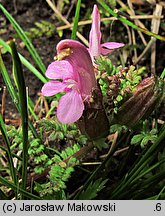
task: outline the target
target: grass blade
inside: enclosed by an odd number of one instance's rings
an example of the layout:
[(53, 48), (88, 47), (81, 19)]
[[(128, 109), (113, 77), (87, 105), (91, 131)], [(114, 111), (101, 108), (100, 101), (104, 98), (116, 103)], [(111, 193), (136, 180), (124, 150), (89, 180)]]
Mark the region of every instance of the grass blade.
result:
[(8, 198), (0, 188), (0, 198), (3, 200), (8, 200)]
[(25, 190), (26, 190), (27, 172), (28, 154), (28, 114), (27, 101), (26, 92), (26, 88), (24, 79), (23, 74), (21, 62), (16, 49), (15, 43), (12, 41), (10, 41), (9, 45), (10, 45), (12, 53), (13, 61), (13, 70), (15, 78), (17, 88), (18, 88), (19, 101), (20, 107), (20, 111), (22, 122), (22, 126), (23, 142), (23, 146), (22, 159), (23, 157), (22, 164), (22, 189)]
[[(18, 111), (20, 112), (20, 107), (18, 101), (18, 96), (12, 83), (8, 73), (5, 66), (2, 58), (1, 53), (0, 54), (0, 70), (2, 74), (3, 78), (8, 89), (8, 90), (13, 102), (15, 105)], [(30, 128), (35, 138), (39, 138), (40, 139), (39, 135), (38, 134), (31, 122), (32, 121), (28, 121), (29, 128)], [(30, 104), (30, 100), (28, 100), (28, 105), (30, 110), (32, 109)], [(33, 116), (33, 112), (31, 112), (32, 114)], [(36, 118), (35, 114), (34, 117), (35, 118)]]
[(6, 85), (11, 97), (13, 102), (14, 102), (15, 105), (19, 112), (18, 99), (18, 97), (12, 83), (7, 71), (2, 58), (1, 53), (0, 54), (0, 68), (2, 75), (2, 76), (4, 80)]
[(72, 32), (71, 39), (75, 40), (76, 38), (76, 34), (78, 26), (79, 17), (81, 4), (81, 0), (78, 0), (76, 8), (76, 10), (75, 14), (73, 27)]
[(0, 128), (4, 142), (5, 142), (7, 148), (6, 149), (7, 156), (9, 164), (10, 171), (12, 179), (15, 185), (17, 185), (17, 178), (16, 171), (14, 167), (12, 156), (12, 154), (10, 148), (10, 144), (7, 133), (3, 119), (0, 113)]
[(163, 71), (160, 76), (161, 79), (164, 79), (165, 75), (165, 69), (164, 67)]
[[(47, 81), (47, 80), (35, 67), (20, 54), (18, 54), (23, 65), (27, 68), (40, 80), (44, 83), (48, 82)], [(0, 45), (4, 47), (6, 51), (7, 50), (11, 55), (11, 50), (9, 45), (4, 41), (0, 38)]]
[(142, 32), (147, 35), (163, 41), (165, 41), (165, 37), (154, 33), (140, 27), (136, 25), (132, 22), (125, 18), (124, 18), (118, 14), (113, 11), (105, 2), (106, 1), (101, 0), (97, 0), (98, 3), (109, 13), (113, 16), (115, 17), (122, 22), (136, 30)]
[(15, 185), (7, 180), (1, 176), (0, 177), (0, 182), (6, 186), (7, 187), (12, 189), (16, 191), (19, 191), (24, 197), (36, 200), (40, 200), (41, 198), (26, 191), (20, 188), (19, 188)]
[(16, 31), (17, 33), (24, 43), (32, 56), (34, 60), (42, 72), (44, 74), (46, 70), (45, 66), (42, 61), (36, 50), (31, 42), (23, 30), (16, 21), (11, 15), (3, 6), (4, 5), (0, 4), (0, 8), (4, 14), (10, 22)]
[[(155, 155), (157, 155), (157, 154), (160, 150), (164, 144), (163, 142), (162, 142), (165, 137), (165, 124), (164, 124), (162, 129), (156, 141), (155, 142), (139, 160), (127, 175), (127, 176), (123, 178), (121, 182), (115, 190), (113, 191), (112, 196), (111, 198), (113, 199), (115, 198), (124, 191), (127, 190), (132, 182), (136, 179), (138, 179), (138, 177), (143, 170), (145, 170), (146, 166), (153, 160)], [(163, 145), (160, 145), (161, 144)]]

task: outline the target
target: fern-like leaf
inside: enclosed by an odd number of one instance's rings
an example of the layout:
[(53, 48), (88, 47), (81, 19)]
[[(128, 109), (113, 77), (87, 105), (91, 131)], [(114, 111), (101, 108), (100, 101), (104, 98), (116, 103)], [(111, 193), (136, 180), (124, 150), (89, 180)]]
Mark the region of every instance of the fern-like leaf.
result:
[(104, 188), (106, 183), (108, 180), (109, 179), (102, 180), (102, 178), (99, 179), (98, 178), (95, 182), (91, 182), (85, 190), (83, 191), (82, 192), (79, 196), (78, 199), (81, 200), (90, 200), (96, 198), (98, 193), (99, 192)]

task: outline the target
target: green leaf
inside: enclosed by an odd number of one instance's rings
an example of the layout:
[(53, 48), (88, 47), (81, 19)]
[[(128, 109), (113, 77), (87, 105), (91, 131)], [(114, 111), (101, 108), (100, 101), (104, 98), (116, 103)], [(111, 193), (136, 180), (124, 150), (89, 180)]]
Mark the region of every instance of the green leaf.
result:
[(99, 139), (93, 141), (93, 142), (96, 147), (101, 151), (103, 148), (107, 148), (108, 146), (109, 145), (105, 142), (105, 138), (101, 138)]
[(79, 14), (80, 14), (81, 0), (78, 0), (77, 3), (76, 10), (75, 14), (73, 27), (72, 32), (71, 39), (75, 40), (76, 38), (76, 34), (78, 26)]
[(74, 154), (74, 152), (72, 148), (71, 147), (67, 147), (65, 150), (65, 152), (66, 152), (68, 157)]
[(132, 139), (131, 138), (131, 142), (132, 146), (134, 144), (136, 144), (141, 141), (144, 137), (144, 135), (142, 134), (137, 134), (139, 135), (134, 135)]
[(61, 157), (64, 159), (66, 159), (68, 156), (66, 152), (64, 151), (61, 152)]
[(154, 130), (153, 128), (150, 132), (151, 135), (156, 135), (158, 132), (158, 130), (154, 128)]
[(100, 179), (97, 179), (94, 183), (92, 182), (89, 184), (85, 191), (82, 191), (82, 192), (77, 199), (82, 200), (90, 200), (96, 198), (98, 193), (99, 192), (104, 188), (106, 183), (108, 180), (109, 179), (104, 180), (103, 181), (101, 177)]
[(165, 37), (154, 33), (140, 27), (136, 25), (132, 22), (119, 14), (120, 13), (115, 13), (115, 11), (110, 8), (105, 2), (104, 0), (97, 0), (98, 3), (109, 13), (114, 17), (118, 19), (119, 20), (132, 28), (138, 30), (136, 31), (140, 31), (151, 37), (153, 37), (160, 40), (165, 41)]
[(0, 177), (0, 182), (9, 188), (14, 189), (12, 190), (18, 191), (22, 194), (25, 196), (23, 197), (25, 197), (36, 200), (40, 200), (41, 198), (37, 196), (32, 194), (32, 193), (27, 192), (27, 191), (22, 189), (18, 187), (16, 187), (18, 186), (10, 182), (1, 176)]
[(2, 135), (2, 137), (7, 147), (6, 153), (7, 151), (7, 153), (10, 170), (11, 176), (14, 183), (15, 184), (17, 184), (17, 178), (16, 171), (14, 165), (12, 156), (10, 147), (10, 143), (7, 133), (4, 122), (0, 113), (0, 128)]
[(142, 148), (147, 144), (150, 139), (150, 137), (149, 136), (145, 136), (142, 140), (140, 144)]
[(21, 62), (19, 57), (17, 51), (15, 44), (12, 40), (9, 45), (10, 45), (13, 59), (13, 67), (15, 78), (16, 85), (18, 89), (19, 101), (21, 118), (22, 122), (22, 133), (23, 151), (22, 170), (22, 189), (24, 190), (26, 189), (27, 173), (28, 152), (28, 145), (29, 147), (28, 138), (28, 112), (27, 103), (26, 88), (23, 73)]

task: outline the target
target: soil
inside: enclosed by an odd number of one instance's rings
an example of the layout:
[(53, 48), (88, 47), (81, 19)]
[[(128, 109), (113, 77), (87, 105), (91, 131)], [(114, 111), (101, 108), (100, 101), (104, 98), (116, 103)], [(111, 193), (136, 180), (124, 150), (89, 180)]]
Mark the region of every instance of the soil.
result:
[[(34, 26), (34, 22), (44, 20), (54, 23), (58, 26), (58, 21), (54, 18), (52, 18), (52, 11), (46, 2), (41, 0), (39, 1), (32, 1), (28, 0), (24, 1), (16, 0), (14, 5), (14, 1), (8, 0), (2, 0), (1, 2), (3, 5), (12, 15), (24, 30), (27, 31)], [(49, 38), (45, 36), (33, 39), (33, 44), (40, 56), (44, 63), (46, 67), (51, 63), (55, 54), (55, 49), (56, 45), (60, 39), (56, 33)], [(23, 68), (26, 86), (28, 86), (28, 90), (30, 98), (35, 102), (37, 98), (37, 95), (40, 91), (43, 84), (29, 71), (25, 67)], [(15, 37), (15, 32), (9, 21), (5, 17), (0, 10), (0, 28), (6, 29), (4, 30), (6, 31), (2, 34), (0, 36), (3, 40), (7, 41), (13, 37)], [(18, 117), (18, 114), (14, 106), (8, 93), (7, 92), (5, 100), (5, 114), (7, 118), (14, 119)], [(17, 48), (22, 55), (27, 59), (38, 69), (26, 48), (27, 47), (22, 46), (21, 40), (16, 38)], [(4, 61), (7, 69), (10, 74), (12, 73), (12, 64), (10, 54), (6, 54), (2, 56)], [(3, 79), (0, 72), (0, 109), (1, 107), (1, 102), (4, 84)]]

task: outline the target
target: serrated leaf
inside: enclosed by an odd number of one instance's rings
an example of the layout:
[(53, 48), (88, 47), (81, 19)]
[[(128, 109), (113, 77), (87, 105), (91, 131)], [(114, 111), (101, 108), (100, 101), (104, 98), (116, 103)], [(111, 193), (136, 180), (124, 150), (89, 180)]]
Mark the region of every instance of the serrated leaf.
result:
[(151, 137), (147, 136), (143, 138), (140, 145), (141, 145), (142, 148), (147, 144), (150, 139), (150, 138)]
[(66, 159), (68, 156), (66, 152), (64, 151), (61, 152), (61, 157), (64, 159)]
[(55, 155), (52, 159), (54, 162), (59, 163), (63, 160), (61, 158), (59, 155)]
[(31, 147), (37, 147), (39, 144), (40, 140), (38, 139), (33, 139), (30, 144)]
[(68, 162), (67, 164), (70, 168), (71, 167), (75, 166), (78, 161), (75, 157), (71, 157)]
[(74, 154), (74, 152), (72, 148), (71, 147), (67, 147), (65, 150), (66, 153), (68, 157)]
[(131, 142), (132, 146), (134, 144), (136, 144), (141, 141), (144, 137), (144, 135), (142, 134), (137, 134), (139, 135), (134, 135), (132, 139), (131, 138)]
[(151, 135), (153, 135), (157, 134), (158, 130), (154, 128), (154, 130), (153, 128), (150, 132)]
[(53, 141), (56, 140), (57, 136), (57, 135), (56, 131), (53, 131), (49, 136), (49, 141)]
[(78, 144), (74, 144), (73, 149), (74, 153), (80, 150), (80, 146)]
[(101, 151), (103, 148), (107, 148), (108, 146), (109, 145), (105, 142), (105, 138), (100, 138), (102, 139), (94, 140), (93, 142), (96, 147)]
[(89, 184), (85, 191), (81, 191), (83, 192), (79, 195), (78, 199), (81, 200), (90, 200), (96, 198), (96, 197), (98, 193), (99, 192), (104, 188), (106, 183), (108, 180), (109, 179), (102, 180), (102, 178), (98, 179), (93, 183), (92, 181), (90, 184)]

